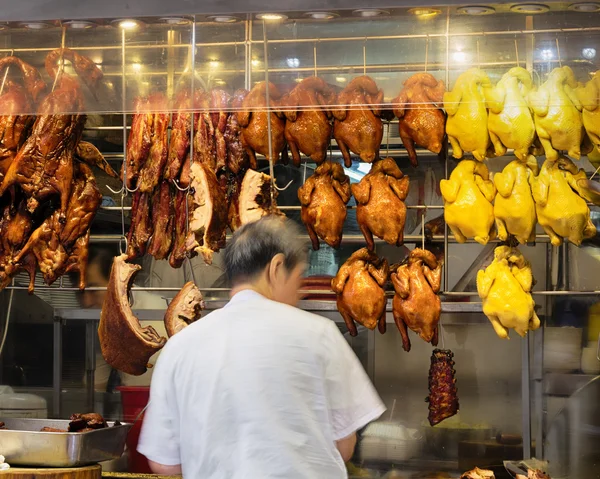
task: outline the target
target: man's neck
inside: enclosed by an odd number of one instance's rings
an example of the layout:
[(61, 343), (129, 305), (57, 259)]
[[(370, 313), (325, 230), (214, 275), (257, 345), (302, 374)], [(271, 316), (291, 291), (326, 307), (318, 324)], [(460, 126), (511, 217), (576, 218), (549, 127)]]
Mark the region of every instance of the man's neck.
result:
[(269, 299), (271, 298), (270, 290), (267, 286), (262, 284), (260, 282), (256, 283), (242, 283), (233, 287), (230, 293), (230, 297), (232, 297), (236, 294), (242, 291), (247, 290), (255, 291), (257, 293)]

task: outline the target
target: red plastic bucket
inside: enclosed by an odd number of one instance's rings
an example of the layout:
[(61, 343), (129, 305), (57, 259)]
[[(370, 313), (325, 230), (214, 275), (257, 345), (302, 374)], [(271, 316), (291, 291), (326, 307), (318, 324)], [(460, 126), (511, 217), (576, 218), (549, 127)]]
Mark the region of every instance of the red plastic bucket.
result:
[[(143, 386), (122, 386), (116, 388), (121, 394), (121, 398), (123, 414), (123, 420), (126, 422), (133, 422), (141, 411), (145, 408), (149, 400), (149, 394), (150, 388)], [(128, 435), (126, 441), (129, 452), (129, 472), (138, 473), (152, 473), (146, 457), (137, 452), (137, 446), (143, 420), (143, 415), (133, 426)]]

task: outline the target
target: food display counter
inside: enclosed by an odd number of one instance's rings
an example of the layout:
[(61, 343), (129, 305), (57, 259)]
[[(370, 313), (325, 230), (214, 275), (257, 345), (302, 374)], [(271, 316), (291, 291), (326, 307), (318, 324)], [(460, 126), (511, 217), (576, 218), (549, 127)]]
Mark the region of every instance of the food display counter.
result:
[[(600, 331), (595, 313), (600, 287), (597, 276), (600, 188), (595, 178), (600, 162), (600, 2), (401, 4), (307, 3), (303, 12), (286, 3), (249, 7), (235, 3), (129, 2), (128, 10), (113, 1), (100, 5), (11, 6), (0, 21), (0, 162), (2, 206), (0, 279), (5, 313), (3, 365), (16, 361), (17, 333), (5, 344), (9, 324), (24, 333), (44, 313), (52, 324), (52, 390), (46, 390), (54, 418), (69, 417), (62, 395), (70, 343), (63, 338), (67, 325), (84, 324), (87, 401), (78, 408), (96, 409), (94, 385), (98, 359), (97, 328), (108, 364), (134, 376), (146, 372), (146, 362), (167, 340), (151, 326), (165, 321), (167, 336), (186, 326), (178, 322), (182, 295), (191, 295), (197, 308), (185, 318), (190, 321), (226, 303), (228, 291), (220, 256), (235, 228), (268, 214), (282, 214), (301, 224), (311, 248), (309, 269), (299, 307), (336, 321), (359, 356), (389, 410), (362, 433), (351, 471), (376, 477), (455, 477), (478, 466), (507, 478), (503, 462), (542, 458), (549, 469), (558, 458), (546, 455), (547, 431), (585, 431), (586, 417), (570, 429), (552, 423), (571, 395), (600, 372)], [(117, 257), (121, 277), (133, 277), (133, 288), (96, 270), (94, 260), (102, 249)], [(130, 330), (144, 331), (138, 355), (118, 364), (107, 351), (127, 347)], [(359, 274), (367, 275), (369, 287), (350, 295), (348, 285)], [(577, 441), (566, 441), (570, 454), (587, 454)], [(42, 309), (27, 303), (28, 290), (45, 303)], [(474, 471), (465, 478), (489, 477)], [(106, 294), (110, 308), (100, 311)]]

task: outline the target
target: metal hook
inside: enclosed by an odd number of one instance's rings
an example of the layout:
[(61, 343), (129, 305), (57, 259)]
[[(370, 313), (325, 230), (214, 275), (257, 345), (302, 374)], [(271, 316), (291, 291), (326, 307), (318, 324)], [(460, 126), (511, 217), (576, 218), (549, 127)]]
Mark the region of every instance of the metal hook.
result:
[(367, 38), (366, 35), (364, 40), (363, 47), (363, 75), (366, 75), (366, 46)]
[(560, 46), (558, 37), (557, 36), (555, 40), (556, 42), (557, 54), (559, 65), (559, 67), (563, 68), (562, 67), (562, 63), (560, 50)]
[(177, 189), (182, 192), (187, 192), (190, 188), (189, 184), (186, 188), (184, 188), (180, 187), (179, 183), (178, 183), (177, 179), (172, 179), (172, 182)]
[[(127, 237), (123, 236), (119, 241), (119, 250), (120, 254), (124, 254), (127, 251), (128, 247), (128, 242)], [(124, 248), (123, 246), (123, 242), (125, 243)]]
[(66, 26), (62, 24), (61, 43), (61, 51), (59, 61), (59, 69), (54, 79), (54, 82), (52, 88), (52, 92), (54, 91), (58, 80), (64, 72), (64, 54), (66, 35)]
[(424, 205), (425, 207), (421, 217), (421, 231), (422, 249), (425, 249), (425, 219), (427, 212), (427, 205)]
[(129, 193), (134, 193), (138, 191), (140, 187), (140, 184), (138, 184), (135, 189), (130, 189), (125, 185), (124, 184), (125, 190)]
[(294, 180), (293, 179), (288, 182), (288, 183), (285, 187), (281, 188), (277, 186), (274, 180), (273, 179), (273, 184), (274, 188), (278, 191), (284, 191), (292, 184)]
[(518, 68), (520, 65), (519, 56), (518, 45), (518, 41), (516, 37), (515, 37), (514, 42), (515, 46), (516, 58), (516, 62)]
[(109, 185), (105, 185), (109, 191), (116, 195), (123, 193), (125, 188), (124, 185), (118, 190), (113, 190)]
[(430, 40), (429, 34), (427, 34), (426, 43), (425, 62), (425, 73), (427, 73), (428, 61), (429, 42)]
[(313, 50), (314, 68), (314, 76), (316, 77), (318, 76), (317, 59), (317, 43), (315, 42), (313, 46)]

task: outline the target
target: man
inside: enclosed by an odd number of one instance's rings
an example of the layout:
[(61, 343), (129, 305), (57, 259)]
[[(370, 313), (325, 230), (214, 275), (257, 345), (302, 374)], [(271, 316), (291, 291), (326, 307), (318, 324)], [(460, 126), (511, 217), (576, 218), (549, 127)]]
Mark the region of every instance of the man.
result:
[(240, 478), (331, 479), (347, 477), (344, 462), (351, 458), (356, 442), (356, 431), (381, 415), (385, 408), (354, 353), (333, 322), (294, 307), (305, 268), (306, 251), (298, 229), (291, 221), (276, 217), (267, 217), (237, 230), (225, 251), (225, 268), (232, 285), (231, 300), (223, 309), (215, 311), (183, 330), (168, 341), (157, 363), (151, 385), (150, 404), (145, 416), (138, 450), (148, 458), (152, 469), (159, 474), (182, 474), (189, 478)]

